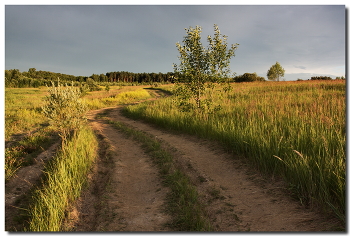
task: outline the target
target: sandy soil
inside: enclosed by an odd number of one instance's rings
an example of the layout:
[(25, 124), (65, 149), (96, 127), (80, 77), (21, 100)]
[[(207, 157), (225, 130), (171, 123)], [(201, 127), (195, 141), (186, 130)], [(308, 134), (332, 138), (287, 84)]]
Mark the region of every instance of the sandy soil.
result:
[[(327, 231), (339, 228), (339, 222), (304, 207), (290, 197), (282, 182), (267, 180), (249, 167), (243, 161), (229, 153), (225, 152), (216, 144), (185, 135), (177, 135), (163, 131), (151, 125), (138, 121), (130, 120), (120, 114), (120, 108), (112, 108), (108, 116), (109, 118), (126, 124), (155, 136), (175, 157), (179, 166), (188, 174), (201, 195), (202, 203), (206, 205), (208, 217), (216, 231), (266, 231)], [(99, 168), (108, 168), (105, 172), (99, 170), (95, 181), (95, 185), (84, 198), (91, 198), (90, 194), (96, 197), (88, 204), (81, 200), (80, 209), (90, 209), (94, 203), (96, 208), (92, 212), (85, 210), (76, 230), (85, 231), (173, 231), (164, 226), (169, 218), (164, 212), (164, 200), (167, 190), (163, 188), (157, 175), (157, 171), (138, 144), (123, 135), (102, 120), (94, 119), (94, 115), (106, 109), (102, 109), (89, 114), (91, 125), (96, 130), (108, 145), (109, 158), (107, 162), (100, 159)], [(96, 207), (96, 198), (105, 205)], [(109, 190), (96, 189), (102, 185)], [(106, 176), (110, 175), (106, 185), (106, 178), (100, 175)]]
[(100, 149), (100, 157), (92, 175), (90, 188), (81, 199), (79, 206), (76, 210), (80, 216), (76, 222), (74, 228), (75, 231), (158, 231), (170, 230), (165, 225), (169, 221), (169, 217), (164, 211), (164, 202), (166, 194), (168, 190), (162, 187), (157, 169), (152, 165), (152, 161), (144, 152), (138, 143), (126, 137), (102, 120), (94, 119), (97, 110), (89, 114), (90, 123), (93, 128), (99, 135), (102, 146)]

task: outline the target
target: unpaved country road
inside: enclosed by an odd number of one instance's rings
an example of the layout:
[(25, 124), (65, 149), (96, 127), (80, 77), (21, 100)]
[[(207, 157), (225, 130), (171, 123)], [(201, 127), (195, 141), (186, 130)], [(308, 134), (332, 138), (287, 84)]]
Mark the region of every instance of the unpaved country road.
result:
[[(172, 147), (172, 153), (178, 163), (191, 179), (201, 196), (201, 200), (206, 207), (207, 216), (216, 231), (266, 231), (324, 231), (335, 230), (340, 226), (338, 221), (304, 208), (299, 203), (288, 196), (281, 182), (269, 183), (253, 171), (242, 161), (223, 151), (213, 143), (185, 135), (177, 135), (163, 131), (143, 122), (129, 119), (120, 114), (120, 108), (109, 108), (108, 118), (124, 123), (154, 136), (159, 140)], [(94, 184), (82, 199), (76, 213), (79, 220), (74, 229), (78, 231), (171, 231), (174, 230), (166, 227), (166, 223), (170, 220), (170, 216), (165, 213), (165, 198), (168, 190), (162, 186), (156, 168), (137, 142), (131, 140), (101, 119), (95, 119), (95, 115), (107, 109), (107, 108), (90, 112), (89, 116), (90, 124), (99, 134), (107, 145), (100, 150), (103, 157), (96, 165), (94, 174), (91, 178)]]
[(81, 210), (80, 214), (81, 218), (78, 223), (75, 230), (80, 231), (159, 231), (169, 230), (165, 226), (170, 217), (164, 213), (164, 200), (167, 192), (167, 188), (162, 188), (157, 169), (153, 166), (151, 161), (141, 148), (139, 144), (132, 140), (127, 138), (121, 133), (102, 120), (95, 119), (95, 115), (100, 111), (89, 112), (88, 118), (91, 126), (99, 135), (102, 138), (105, 145), (100, 152), (100, 159), (96, 166), (95, 175), (91, 177), (93, 180), (93, 185), (89, 193), (85, 193), (85, 199), (80, 204)]

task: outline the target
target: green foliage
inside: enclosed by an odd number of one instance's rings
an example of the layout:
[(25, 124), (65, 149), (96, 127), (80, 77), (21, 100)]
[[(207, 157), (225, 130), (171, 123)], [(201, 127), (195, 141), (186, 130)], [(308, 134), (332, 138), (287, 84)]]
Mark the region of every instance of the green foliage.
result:
[(52, 86), (49, 90), (50, 95), (46, 97), (46, 104), (42, 107), (43, 113), (49, 119), (52, 126), (57, 129), (58, 133), (62, 137), (63, 141), (67, 138), (71, 131), (77, 131), (85, 121), (84, 115), (87, 110), (87, 107), (80, 97), (81, 95), (79, 88), (67, 86), (62, 86), (58, 84), (57, 88), (53, 83)]
[(332, 80), (332, 78), (328, 76), (315, 76), (311, 77), (311, 80)]
[(343, 76), (339, 77), (334, 78), (337, 80), (345, 80), (345, 77)]
[(87, 86), (89, 91), (100, 91), (101, 89), (95, 82), (92, 78), (88, 78), (86, 81)]
[[(183, 40), (183, 45), (176, 43), (179, 53), (180, 64), (178, 65), (174, 64), (175, 73), (180, 75), (177, 81), (178, 88), (174, 91), (178, 99), (178, 105), (184, 110), (190, 110), (196, 108), (202, 110), (204, 103), (208, 105), (211, 101), (209, 97), (203, 102), (203, 95), (207, 87), (208, 88), (212, 88), (214, 83), (226, 81), (230, 72), (229, 65), (231, 56), (233, 56), (238, 44), (232, 45), (229, 49), (227, 46), (227, 36), (222, 36), (217, 25), (214, 25), (214, 37), (208, 36), (209, 45), (207, 48), (202, 45), (201, 38), (201, 33), (202, 31), (200, 26), (192, 27), (185, 29), (187, 34)], [(192, 98), (194, 101), (195, 105), (190, 102)]]
[(58, 73), (47, 71), (38, 71), (34, 68), (29, 68), (28, 72), (21, 72), (17, 69), (5, 70), (5, 86), (9, 88), (37, 87), (50, 85), (52, 81), (57, 83), (57, 77), (59, 80), (67, 83), (72, 81), (82, 83), (83, 85), (88, 87), (88, 90), (93, 91), (99, 90), (98, 84), (99, 85), (106, 83), (133, 84), (141, 84), (164, 83), (173, 83), (175, 75), (173, 72), (163, 73), (135, 73), (124, 71), (112, 72), (108, 72), (105, 74), (96, 75), (98, 74), (93, 74), (89, 77), (83, 76), (77, 76)]
[(234, 81), (237, 82), (248, 82), (261, 81), (265, 81), (265, 78), (263, 77), (258, 76), (256, 72), (252, 73), (245, 73), (242, 75), (241, 75), (234, 77)]
[(105, 91), (109, 92), (110, 91), (110, 87), (108, 83), (105, 87)]
[(280, 62), (276, 62), (276, 64), (272, 65), (268, 71), (267, 74), (268, 79), (270, 80), (277, 81), (275, 80), (279, 81), (281, 77), (284, 77), (285, 70), (282, 67), (279, 63)]

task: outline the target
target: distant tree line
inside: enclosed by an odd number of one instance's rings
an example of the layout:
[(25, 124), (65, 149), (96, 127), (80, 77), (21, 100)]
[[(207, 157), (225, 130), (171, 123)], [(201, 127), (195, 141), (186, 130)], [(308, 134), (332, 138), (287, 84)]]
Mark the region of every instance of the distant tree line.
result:
[[(332, 80), (332, 78), (328, 76), (315, 76), (310, 78), (312, 79), (310, 80)], [(336, 77), (335, 80), (345, 80), (345, 77), (343, 76), (339, 77)]]
[(332, 78), (328, 76), (315, 76), (311, 77), (311, 80), (332, 80)]
[(38, 72), (35, 68), (31, 68), (26, 72), (21, 72), (17, 69), (5, 70), (5, 87), (15, 87), (19, 88), (24, 87), (36, 87), (48, 85), (49, 86), (51, 85), (51, 81), (57, 83), (58, 80), (63, 83), (69, 83), (73, 82), (84, 84), (90, 84), (94, 83), (96, 84), (112, 82), (119, 83), (174, 83), (175, 74), (174, 72), (162, 73), (135, 73), (123, 71), (117, 72), (109, 72), (105, 74), (93, 74), (89, 77), (85, 76), (77, 76), (39, 70)]
[[(174, 72), (162, 73), (161, 72), (157, 73), (135, 73), (123, 71), (119, 72), (110, 72), (106, 73), (104, 81), (101, 80), (99, 81), (94, 79), (94, 74), (90, 77), (95, 80), (97, 82), (116, 82), (137, 83), (173, 83), (174, 81), (175, 74)], [(95, 75), (96, 79), (97, 79), (97, 75)]]
[[(105, 74), (93, 74), (89, 77), (85, 76), (77, 76), (47, 71), (38, 71), (34, 68), (30, 68), (28, 71), (22, 72), (16, 69), (5, 70), (5, 87), (21, 88), (28, 87), (51, 86), (51, 82), (53, 82), (57, 85), (58, 81), (71, 84), (73, 82), (76, 86), (80, 85), (81, 86), (85, 85), (91, 91), (99, 89), (98, 85), (115, 84), (142, 84), (165, 83), (175, 83), (176, 77), (180, 83), (183, 79), (181, 74), (173, 72), (163, 73), (136, 73), (124, 71), (112, 72), (108, 72)], [(229, 82), (245, 82), (266, 81), (264, 77), (258, 76), (256, 72), (252, 73), (246, 73), (228, 79)], [(328, 76), (315, 76), (310, 78), (313, 80), (332, 80), (332, 78)], [(335, 78), (345, 80), (344, 76)]]

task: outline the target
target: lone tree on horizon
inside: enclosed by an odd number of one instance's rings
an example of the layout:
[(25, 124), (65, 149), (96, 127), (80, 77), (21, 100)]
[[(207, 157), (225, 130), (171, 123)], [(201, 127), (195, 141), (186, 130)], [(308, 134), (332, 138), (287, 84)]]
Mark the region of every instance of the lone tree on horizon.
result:
[(276, 62), (276, 64), (272, 65), (268, 71), (267, 74), (268, 79), (270, 80), (277, 81), (275, 80), (279, 81), (281, 77), (284, 77), (285, 70), (283, 68), (279, 63), (280, 62)]

